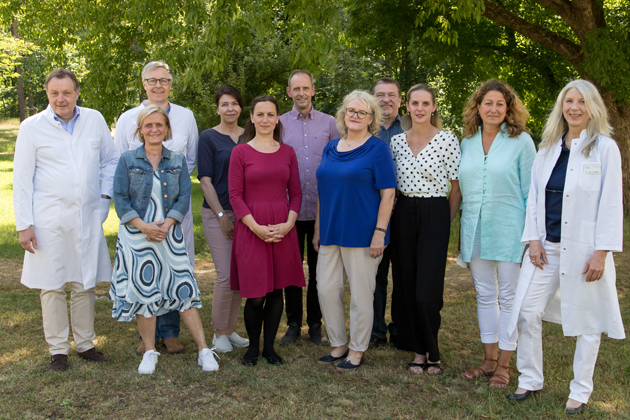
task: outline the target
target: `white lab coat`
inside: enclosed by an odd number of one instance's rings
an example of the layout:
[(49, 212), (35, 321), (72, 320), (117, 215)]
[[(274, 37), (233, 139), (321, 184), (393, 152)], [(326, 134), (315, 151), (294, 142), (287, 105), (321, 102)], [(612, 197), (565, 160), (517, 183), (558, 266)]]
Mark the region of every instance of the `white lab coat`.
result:
[(16, 228), (19, 232), (33, 226), (38, 248), (33, 255), (26, 251), (21, 282), (27, 287), (48, 290), (61, 288), (68, 282), (82, 283), (85, 289), (93, 288), (97, 282), (109, 282), (111, 278), (111, 262), (101, 223), (101, 194), (113, 196), (113, 178), (119, 156), (104, 118), (98, 111), (82, 107), (72, 135), (66, 132), (59, 122), (54, 120), (50, 107), (27, 119), (20, 126), (15, 149), (13, 191)]
[[(587, 138), (585, 129), (579, 139), (572, 139), (566, 177), (562, 208), (561, 252), (559, 270), (560, 286), (554, 298), (549, 301), (543, 320), (562, 324), (565, 336), (606, 333), (612, 338), (621, 339), (625, 337), (616, 289), (616, 275), (612, 252), (607, 253), (604, 274), (600, 280), (587, 283), (582, 272), (588, 259), (598, 250), (621, 252), (623, 240), (623, 218), (621, 157), (617, 144), (611, 138), (600, 135), (588, 158), (581, 152)], [(539, 150), (534, 163), (526, 214), (526, 223), (521, 242), (526, 243), (532, 240), (540, 240), (543, 245), (546, 237), (545, 210), (545, 188), (561, 151), (561, 139), (549, 149)], [(538, 269), (531, 264), (527, 255), (523, 263), (513, 305), (513, 309), (508, 328), (509, 334), (515, 330), (520, 310), (534, 271)]]
[[(180, 106), (174, 104), (170, 104), (169, 120), (171, 125), (172, 139), (164, 142), (163, 145), (170, 150), (176, 152), (185, 154), (187, 166), (190, 174), (194, 171), (197, 165), (198, 143), (199, 134), (196, 122), (192, 111)], [(143, 145), (134, 134), (137, 127), (137, 117), (141, 110), (145, 108), (147, 102), (145, 101), (139, 106), (129, 110), (121, 115), (116, 124), (114, 139), (116, 146), (121, 154), (128, 150), (134, 150)]]

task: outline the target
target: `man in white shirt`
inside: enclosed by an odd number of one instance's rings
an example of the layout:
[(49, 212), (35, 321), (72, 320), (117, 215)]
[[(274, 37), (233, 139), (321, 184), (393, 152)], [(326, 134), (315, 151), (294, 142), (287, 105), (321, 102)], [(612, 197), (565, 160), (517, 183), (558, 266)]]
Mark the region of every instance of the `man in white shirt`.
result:
[[(174, 152), (185, 154), (189, 173), (193, 172), (197, 165), (198, 139), (199, 133), (193, 113), (187, 109), (169, 102), (169, 96), (173, 81), (173, 74), (171, 68), (164, 61), (152, 61), (145, 66), (141, 73), (142, 81), (148, 99), (144, 101), (137, 107), (123, 113), (117, 121), (114, 139), (116, 146), (121, 154), (128, 150), (133, 150), (144, 145), (134, 135), (137, 125), (137, 117), (140, 111), (148, 105), (157, 105), (168, 113), (173, 137), (163, 143), (165, 147)], [(183, 347), (178, 340), (180, 328), (180, 319), (179, 312), (173, 311), (164, 315), (157, 317), (156, 326), (156, 343), (163, 339), (169, 353), (177, 353), (182, 351)], [(182, 229), (187, 252), (191, 263), (194, 269), (195, 263), (192, 206), (182, 222)], [(142, 342), (136, 352), (141, 355), (146, 350)]]
[(25, 120), (20, 127), (16, 144), (13, 188), (15, 219), (21, 245), (26, 251), (21, 282), (28, 287), (41, 289), (41, 300), (44, 332), (51, 356), (48, 371), (63, 371), (67, 369), (67, 360), (71, 345), (68, 338), (69, 332), (65, 286), (70, 285), (73, 338), (78, 355), (87, 360), (105, 363), (108, 359), (94, 347), (94, 287), (97, 282), (109, 282), (112, 276), (111, 263), (102, 225), (108, 216), (113, 188), (113, 178), (119, 156), (104, 118), (97, 110), (75, 106), (79, 95), (79, 84), (75, 75), (67, 69), (57, 69), (48, 76), (45, 87), (49, 102), (47, 109)]

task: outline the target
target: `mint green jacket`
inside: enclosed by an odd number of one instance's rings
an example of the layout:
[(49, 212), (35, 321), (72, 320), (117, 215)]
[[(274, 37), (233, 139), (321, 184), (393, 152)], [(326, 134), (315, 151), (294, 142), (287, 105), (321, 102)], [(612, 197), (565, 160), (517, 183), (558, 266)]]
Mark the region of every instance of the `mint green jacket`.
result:
[(462, 155), (459, 170), (459, 185), (462, 193), (461, 242), (462, 259), (466, 262), (470, 262), (474, 239), (478, 223), (481, 235), (481, 259), (520, 263), (525, 246), (521, 242), (525, 221), (526, 206), (531, 180), (531, 170), (536, 154), (536, 149), (531, 137), (525, 132), (511, 139), (502, 127), (492, 144), (486, 158), (482, 144), (481, 127), (473, 137), (464, 139), (461, 144)]

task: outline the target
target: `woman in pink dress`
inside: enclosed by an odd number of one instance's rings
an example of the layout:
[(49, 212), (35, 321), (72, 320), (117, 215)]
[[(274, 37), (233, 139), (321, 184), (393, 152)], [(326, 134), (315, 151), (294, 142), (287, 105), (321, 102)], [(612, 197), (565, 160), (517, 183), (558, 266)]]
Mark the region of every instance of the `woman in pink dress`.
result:
[(259, 96), (252, 101), (250, 108), (250, 120), (246, 124), (241, 143), (232, 150), (228, 178), (230, 199), (236, 218), (233, 239), (231, 262), (231, 289), (240, 291), (241, 296), (247, 299), (244, 311), (244, 321), (250, 340), (249, 348), (241, 362), (248, 366), (255, 366), (258, 358), (261, 332), (264, 320), (263, 357), (272, 365), (282, 365), (282, 358), (274, 351), (274, 343), (283, 310), (283, 298), (282, 289), (288, 286), (306, 287), (296, 230), (294, 225), (300, 210), (302, 196), (296, 155), (293, 148), (283, 144), (281, 139), (282, 125), (279, 120), (279, 104), (272, 96)]

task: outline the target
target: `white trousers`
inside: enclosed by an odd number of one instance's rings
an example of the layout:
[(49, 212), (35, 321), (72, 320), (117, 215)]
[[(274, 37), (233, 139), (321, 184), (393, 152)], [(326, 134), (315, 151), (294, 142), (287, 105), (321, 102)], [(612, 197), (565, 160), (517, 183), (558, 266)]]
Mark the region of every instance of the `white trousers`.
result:
[(481, 338), (481, 342), (485, 344), (498, 343), (501, 350), (514, 351), (516, 347), (516, 333), (509, 335), (507, 330), (520, 271), (520, 265), (516, 263), (480, 259), (481, 245), (480, 231), (478, 227), (475, 237), (470, 264), (471, 275), (477, 292), (477, 312)]
[(348, 347), (354, 351), (367, 351), (373, 324), (373, 298), (376, 282), (376, 275), (382, 256), (373, 259), (369, 254), (370, 248), (352, 248), (333, 246), (320, 246), (317, 267), (317, 288), (321, 311), (328, 336), (332, 347), (344, 346), (347, 342), (347, 338), (343, 299), (345, 290), (345, 282), (347, 277), (351, 292), (350, 311), (350, 343)]
[(184, 239), (185, 246), (193, 269), (194, 271), (195, 265), (195, 255), (194, 238), (193, 223), (192, 206), (191, 202), (191, 206), (185, 216), (181, 224), (182, 228), (182, 232)]
[[(517, 326), (518, 334), (517, 368), (522, 373), (519, 377), (519, 387), (532, 391), (542, 389), (544, 380), (543, 374), (542, 319), (547, 304), (554, 295), (559, 286), (560, 243), (545, 242), (544, 246), (549, 264), (544, 266), (544, 270), (536, 269), (528, 288), (519, 314)], [(601, 339), (601, 333), (591, 335), (581, 335), (577, 337), (576, 349), (573, 362), (574, 378), (570, 384), (570, 393), (569, 398), (587, 404), (593, 389), (593, 375)]]
[(68, 312), (66, 297), (65, 286), (69, 286), (71, 290), (71, 297), (70, 301), (73, 336), (77, 352), (84, 352), (94, 347), (92, 342), (95, 338), (94, 325), (94, 316), (95, 294), (93, 288), (86, 290), (81, 283), (71, 282), (59, 289), (53, 290), (41, 290), (40, 298), (42, 306), (43, 327), (46, 341), (49, 345), (49, 351), (51, 355), (60, 354), (68, 355), (70, 350)]

